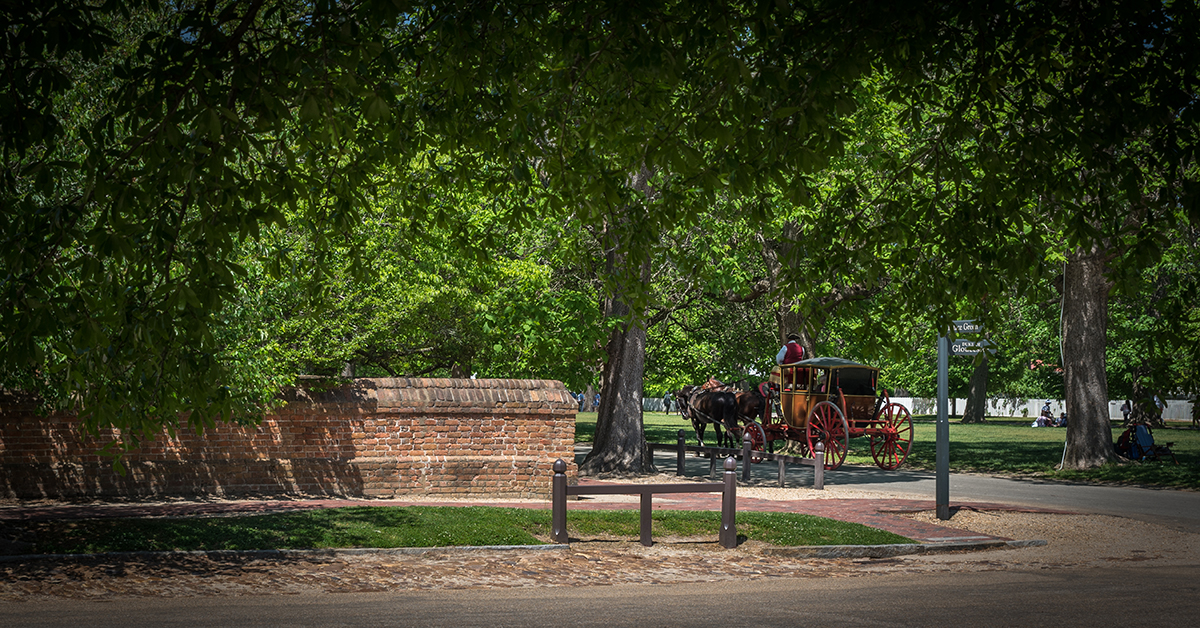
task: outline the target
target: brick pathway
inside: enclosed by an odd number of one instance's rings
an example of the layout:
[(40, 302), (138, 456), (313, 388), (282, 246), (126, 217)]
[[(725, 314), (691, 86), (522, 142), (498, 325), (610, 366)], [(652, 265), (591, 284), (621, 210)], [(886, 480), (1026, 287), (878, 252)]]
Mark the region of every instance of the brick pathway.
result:
[[(0, 506), (0, 520), (48, 520), (129, 517), (175, 517), (205, 515), (249, 514), (353, 506), (486, 506), (550, 509), (550, 502), (508, 502), (501, 500), (478, 500), (455, 502), (414, 499), (388, 500), (306, 499), (302, 500), (262, 500), (252, 501), (61, 505)], [(925, 543), (958, 541), (1011, 540), (917, 521), (897, 515), (902, 513), (935, 510), (933, 500), (887, 499), (838, 499), (770, 500), (742, 497), (738, 501), (738, 511), (803, 513), (856, 523), (892, 532)], [(658, 494), (653, 499), (654, 509), (720, 511), (720, 493)], [(586, 498), (569, 502), (568, 510), (595, 510), (638, 509), (637, 496), (597, 499)], [(1044, 509), (1018, 507), (1002, 504), (972, 502), (952, 504), (953, 507), (977, 510), (1035, 512), (1064, 512)], [(605, 484), (599, 481), (584, 479), (582, 484)]]

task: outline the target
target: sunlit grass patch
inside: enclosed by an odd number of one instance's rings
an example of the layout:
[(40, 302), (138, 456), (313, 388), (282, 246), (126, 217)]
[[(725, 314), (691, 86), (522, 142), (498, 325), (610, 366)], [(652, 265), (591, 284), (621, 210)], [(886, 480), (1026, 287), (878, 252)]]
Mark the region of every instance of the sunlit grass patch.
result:
[[(351, 507), (249, 516), (189, 518), (106, 519), (25, 523), (36, 536), (36, 552), (54, 554), (150, 551), (310, 549), (365, 547), (378, 548), (500, 545), (536, 545), (550, 542), (551, 511), (545, 510), (479, 507)], [(863, 526), (793, 513), (738, 513), (739, 535), (779, 545), (866, 544), (903, 542), (902, 537)], [(635, 510), (609, 511), (579, 511), (568, 512), (569, 535), (577, 539), (622, 537), (636, 540), (639, 535), (639, 513)], [(656, 511), (652, 517), (655, 537), (718, 537), (720, 520), (719, 512)]]

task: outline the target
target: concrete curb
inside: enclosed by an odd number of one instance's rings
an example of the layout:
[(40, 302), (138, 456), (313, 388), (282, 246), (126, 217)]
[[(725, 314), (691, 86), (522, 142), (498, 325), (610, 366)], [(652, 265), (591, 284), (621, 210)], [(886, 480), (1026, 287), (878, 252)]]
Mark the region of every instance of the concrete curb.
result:
[(883, 558), (915, 554), (933, 554), (966, 551), (979, 551), (991, 549), (1043, 546), (1049, 544), (1043, 540), (1003, 541), (986, 541), (955, 542), (920, 544), (898, 544), (863, 546), (844, 545), (838, 546), (809, 546), (785, 548), (769, 548), (762, 551), (764, 555), (783, 557), (806, 558)]
[[(481, 551), (544, 551), (567, 550), (572, 547), (568, 544), (548, 544), (544, 545), (516, 545), (380, 548), (337, 548), (306, 550), (244, 550), (115, 552), (90, 554), (33, 554), (0, 556), (0, 563), (48, 560), (93, 560), (129, 558), (199, 557), (222, 558), (305, 558), (362, 555), (415, 555), (437, 553), (465, 553)], [(864, 546), (849, 545), (827, 546), (811, 546), (763, 549), (762, 553), (769, 556), (799, 558), (885, 558), (903, 555), (944, 553), (964, 551), (980, 551), (989, 549), (1046, 546), (1046, 540), (1003, 541), (988, 541), (956, 542), (924, 544), (899, 544)]]
[(571, 549), (566, 543), (539, 545), (454, 546), (448, 547), (355, 548), (255, 550), (167, 551), (145, 551), (84, 554), (35, 554), (0, 556), (0, 563), (61, 559), (76, 559), (154, 558), (175, 557), (248, 558), (293, 558), (332, 557), (346, 555), (366, 555), (379, 554), (412, 555), (435, 553), (464, 553), (482, 551), (509, 551), (516, 550), (539, 551)]

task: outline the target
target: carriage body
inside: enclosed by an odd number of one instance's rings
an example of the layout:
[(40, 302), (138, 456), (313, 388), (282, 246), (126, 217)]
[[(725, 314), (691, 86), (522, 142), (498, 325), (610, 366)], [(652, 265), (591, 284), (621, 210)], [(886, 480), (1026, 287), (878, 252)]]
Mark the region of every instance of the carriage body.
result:
[(872, 455), (877, 465), (885, 469), (899, 468), (911, 450), (912, 428), (910, 410), (899, 404), (891, 403), (885, 389), (879, 389), (879, 369), (840, 358), (822, 357), (779, 366), (772, 374), (770, 384), (778, 406), (778, 415), (770, 413), (763, 416), (763, 429), (767, 443), (776, 440), (798, 441), (810, 454), (817, 442), (822, 442), (826, 455), (826, 469), (834, 469), (841, 465), (847, 455), (849, 438), (869, 436)]
[(851, 428), (867, 429), (875, 420), (877, 398), (876, 391), (879, 369), (838, 358), (816, 358), (796, 363), (779, 366), (778, 391), (780, 408), (785, 422), (791, 428), (802, 430), (806, 428), (809, 414), (819, 402), (826, 401), (836, 404), (841, 408)]

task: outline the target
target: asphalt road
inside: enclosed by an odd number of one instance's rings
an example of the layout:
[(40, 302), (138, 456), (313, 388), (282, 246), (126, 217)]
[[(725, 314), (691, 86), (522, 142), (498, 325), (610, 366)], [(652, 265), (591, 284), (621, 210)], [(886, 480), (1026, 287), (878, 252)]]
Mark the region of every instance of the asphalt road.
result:
[(198, 628), (208, 626), (482, 626), (791, 626), (1054, 626), (1183, 626), (1195, 621), (1200, 590), (1200, 566), (1143, 568), (1125, 567), (1027, 572), (997, 571), (962, 573), (878, 574), (846, 578), (768, 579), (700, 584), (457, 590), (360, 594), (178, 598), (124, 598), (107, 602), (53, 599), (3, 604), (0, 608), (0, 625), (38, 627), (167, 627)]
[[(1063, 483), (1038, 480), (1002, 478), (968, 474), (950, 474), (950, 504), (962, 501), (985, 501), (1126, 517), (1146, 521), (1189, 532), (1200, 533), (1200, 492), (1172, 489), (1142, 488)], [(887, 471), (874, 467), (845, 465), (838, 470), (825, 473), (825, 485), (894, 492), (917, 499), (936, 500), (936, 480), (934, 472), (904, 469)], [(752, 483), (763, 486), (777, 486), (778, 473), (776, 463), (752, 464)], [(812, 487), (811, 467), (789, 466), (786, 475), (787, 486)], [(676, 472), (676, 455), (672, 452), (655, 451), (655, 464), (662, 473)], [(709, 471), (709, 460), (689, 455), (686, 462), (687, 475), (704, 477)], [(576, 458), (581, 461), (586, 449), (576, 449)]]
[[(987, 501), (1126, 517), (1146, 521), (1189, 532), (1200, 533), (1200, 492), (1172, 489), (1126, 487), (1060, 483), (1029, 479), (1013, 479), (965, 474), (950, 474), (950, 503), (958, 501)], [(838, 472), (833, 482), (842, 486), (855, 486), (893, 491), (934, 499), (936, 495), (936, 478), (932, 472), (910, 471), (887, 472), (876, 468), (858, 467)]]

